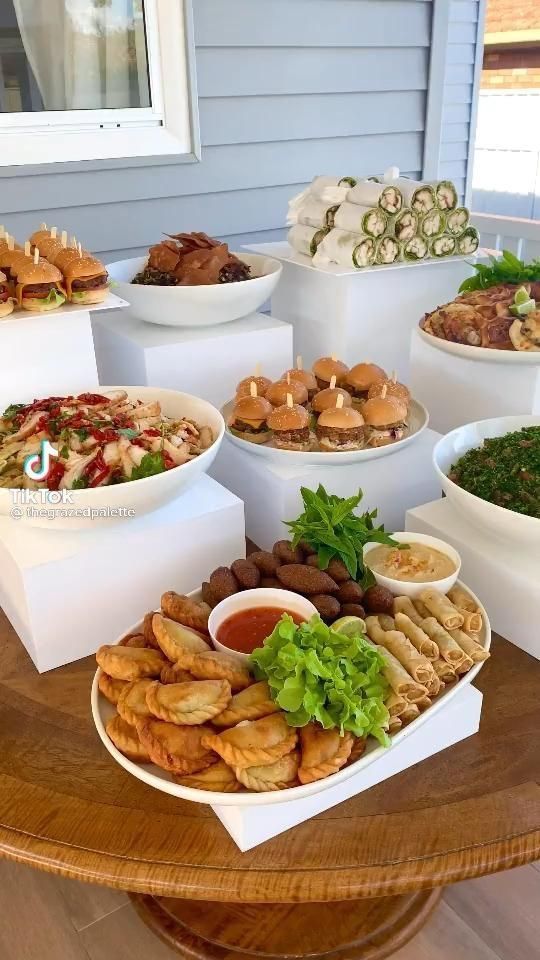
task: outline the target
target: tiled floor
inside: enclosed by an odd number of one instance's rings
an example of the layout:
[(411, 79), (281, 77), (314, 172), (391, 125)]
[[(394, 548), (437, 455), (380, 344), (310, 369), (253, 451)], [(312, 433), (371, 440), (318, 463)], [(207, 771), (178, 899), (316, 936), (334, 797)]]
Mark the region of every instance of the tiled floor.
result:
[[(0, 960), (173, 960), (178, 957), (149, 932), (136, 915), (125, 894), (44, 874), (16, 864), (0, 861)], [(446, 889), (442, 903), (417, 937), (393, 956), (394, 960), (532, 960), (540, 955), (540, 863), (481, 879), (460, 883)]]

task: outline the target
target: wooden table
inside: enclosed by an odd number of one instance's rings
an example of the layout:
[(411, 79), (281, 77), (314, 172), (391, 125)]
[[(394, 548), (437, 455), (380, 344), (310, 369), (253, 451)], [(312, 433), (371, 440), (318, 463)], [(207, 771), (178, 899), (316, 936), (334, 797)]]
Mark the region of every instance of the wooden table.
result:
[(540, 664), (504, 640), (494, 638), (493, 653), (476, 682), (485, 695), (481, 733), (245, 854), (240, 852), (208, 807), (181, 801), (148, 788), (118, 767), (102, 746), (91, 721), (89, 695), (95, 665), (91, 658), (39, 677), (6, 620), (0, 614), (0, 853), (8, 858), (63, 875), (131, 891), (136, 908), (155, 932), (187, 957), (216, 960), (279, 957), (286, 955), (371, 960), (387, 956), (415, 934), (434, 906), (445, 884), (520, 865), (540, 857)]

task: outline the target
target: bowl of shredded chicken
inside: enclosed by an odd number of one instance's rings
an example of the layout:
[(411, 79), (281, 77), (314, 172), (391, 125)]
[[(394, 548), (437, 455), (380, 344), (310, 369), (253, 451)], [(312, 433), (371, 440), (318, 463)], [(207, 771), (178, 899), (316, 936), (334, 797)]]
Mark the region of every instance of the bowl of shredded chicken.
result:
[(99, 387), (96, 392), (41, 398), (28, 402), (11, 403), (0, 418), (0, 513), (13, 515), (13, 507), (19, 510), (18, 517), (36, 525), (55, 528), (74, 528), (132, 519), (150, 511), (175, 497), (201, 474), (208, 470), (216, 455), (223, 436), (224, 426), (221, 414), (208, 402), (188, 394), (146, 387)]

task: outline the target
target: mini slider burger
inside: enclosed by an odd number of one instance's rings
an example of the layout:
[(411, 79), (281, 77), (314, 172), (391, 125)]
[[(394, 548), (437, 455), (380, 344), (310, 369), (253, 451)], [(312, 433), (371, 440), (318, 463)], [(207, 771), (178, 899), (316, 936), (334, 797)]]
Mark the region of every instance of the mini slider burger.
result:
[(349, 370), (348, 366), (333, 356), (320, 358), (314, 362), (312, 369), (320, 389), (325, 389), (329, 386), (332, 376), (335, 376), (337, 384), (342, 384)]
[(353, 404), (350, 394), (342, 388), (336, 387), (336, 378), (334, 375), (331, 380), (328, 388), (318, 392), (314, 397), (311, 403), (311, 408), (314, 415), (317, 416), (325, 410), (336, 407), (338, 395), (343, 398), (343, 407), (349, 407)]
[(285, 372), (282, 377), (283, 381), (289, 379), (292, 381), (296, 380), (304, 385), (308, 392), (308, 400), (311, 401), (319, 389), (315, 375), (311, 371), (303, 370), (302, 357), (298, 355), (297, 360), (297, 366)]
[(229, 429), (237, 436), (252, 443), (263, 444), (269, 441), (272, 435), (267, 424), (267, 420), (273, 409), (271, 404), (264, 398), (257, 395), (256, 385), (252, 382), (251, 395), (237, 398), (232, 415), (229, 420)]
[(4, 273), (0, 271), (0, 319), (5, 318), (13, 312), (13, 301), (9, 294), (7, 279)]
[(408, 408), (406, 403), (396, 397), (382, 395), (368, 400), (364, 403), (362, 411), (366, 423), (369, 446), (377, 447), (393, 443), (403, 438), (407, 423)]
[(251, 383), (255, 383), (257, 389), (256, 392), (258, 396), (265, 396), (266, 391), (272, 382), (269, 378), (257, 374), (243, 379), (237, 384), (236, 393), (237, 398), (251, 395)]
[(364, 445), (364, 417), (352, 407), (343, 407), (343, 398), (339, 396), (335, 407), (326, 409), (320, 414), (317, 424), (316, 431), (319, 447), (326, 451), (348, 451), (361, 449)]
[(375, 364), (369, 363), (360, 363), (351, 368), (348, 373), (344, 385), (351, 395), (353, 404), (357, 409), (361, 409), (364, 401), (368, 399), (368, 393), (371, 386), (376, 382), (387, 379), (387, 375), (384, 370)]
[(13, 237), (8, 237), (8, 247), (0, 249), (0, 269), (5, 275), (10, 293), (14, 296), (16, 279), (16, 272), (18, 265), (27, 262), (31, 262), (28, 244), (27, 248), (29, 253), (26, 253), (19, 248), (15, 246)]
[(273, 432), (273, 440), (276, 447), (289, 450), (304, 451), (308, 449), (310, 445), (309, 415), (304, 406), (293, 403), (292, 393), (288, 393), (286, 404), (276, 407), (268, 417), (268, 425)]
[(304, 384), (297, 380), (293, 380), (289, 378), (271, 384), (266, 391), (265, 396), (268, 401), (275, 407), (284, 405), (287, 401), (287, 395), (291, 394), (294, 404), (306, 405), (308, 398), (308, 392)]
[(107, 298), (109, 287), (109, 280), (107, 272), (103, 264), (94, 257), (82, 257), (72, 259), (63, 270), (68, 300), (72, 303), (85, 304), (97, 304), (102, 302)]
[(381, 396), (394, 397), (409, 405), (411, 398), (410, 391), (405, 385), (398, 382), (394, 373), (392, 378), (386, 380), (374, 382), (369, 389), (368, 394), (368, 399)]
[(38, 250), (36, 247), (33, 260), (29, 258), (16, 266), (16, 280), (15, 293), (18, 304), (21, 308), (29, 311), (44, 312), (53, 310), (63, 305), (66, 298), (62, 283), (62, 274), (58, 269), (47, 261), (38, 259)]

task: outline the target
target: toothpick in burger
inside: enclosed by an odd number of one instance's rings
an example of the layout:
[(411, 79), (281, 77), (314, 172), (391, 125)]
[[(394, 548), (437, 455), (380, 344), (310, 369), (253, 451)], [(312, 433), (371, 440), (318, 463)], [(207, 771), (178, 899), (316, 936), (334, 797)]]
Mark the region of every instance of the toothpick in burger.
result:
[(365, 440), (364, 425), (364, 417), (352, 407), (343, 407), (343, 398), (339, 396), (335, 407), (324, 410), (320, 415), (317, 423), (316, 432), (320, 449), (326, 451), (349, 451), (362, 449)]
[(303, 405), (307, 404), (308, 400), (308, 392), (304, 384), (296, 380), (289, 379), (277, 381), (269, 386), (265, 394), (265, 398), (275, 407), (284, 405), (287, 401), (287, 395), (290, 393), (293, 399), (293, 403)]
[(337, 360), (335, 356), (323, 357), (315, 361), (312, 368), (314, 374), (317, 380), (318, 385), (321, 390), (328, 388), (332, 377), (335, 375), (337, 384), (341, 385), (345, 379), (349, 369), (346, 364), (341, 361)]
[(350, 369), (345, 379), (344, 387), (348, 390), (352, 397), (353, 406), (361, 410), (364, 401), (368, 399), (369, 388), (376, 382), (388, 379), (385, 371), (380, 367), (375, 364), (369, 363), (359, 363)]
[(238, 384), (236, 390), (236, 397), (251, 396), (251, 383), (255, 383), (257, 389), (256, 392), (258, 396), (265, 396), (266, 391), (272, 382), (269, 378), (259, 375), (255, 375), (242, 379)]
[(45, 260), (36, 260), (29, 259), (16, 267), (16, 282), (15, 293), (18, 304), (23, 309), (34, 312), (46, 312), (56, 309), (64, 304), (66, 299), (65, 292), (62, 285), (62, 274), (57, 268)]
[(382, 396), (385, 390), (384, 396), (395, 397), (409, 406), (411, 399), (411, 395), (409, 389), (403, 384), (398, 382), (394, 373), (390, 379), (374, 382), (369, 389), (368, 394), (369, 399)]
[(310, 402), (319, 389), (315, 375), (311, 371), (303, 369), (302, 356), (297, 356), (297, 367), (288, 370), (283, 374), (282, 379), (291, 381), (295, 380), (303, 384), (306, 388), (308, 392), (308, 399)]
[(338, 395), (343, 397), (343, 407), (352, 407), (352, 399), (349, 393), (342, 388), (336, 387), (336, 378), (334, 375), (330, 382), (330, 386), (324, 390), (318, 392), (313, 398), (311, 404), (312, 411), (315, 417), (324, 411), (330, 408), (336, 407)]
[(63, 268), (67, 297), (71, 303), (87, 305), (102, 303), (106, 298), (109, 290), (109, 280), (107, 272), (103, 264), (98, 260), (92, 257), (79, 256), (78, 258), (73, 259)]
[(232, 415), (229, 421), (229, 429), (234, 435), (252, 443), (263, 444), (269, 441), (272, 435), (267, 423), (267, 419), (273, 409), (271, 404), (264, 398), (257, 395), (256, 385), (252, 382), (251, 395), (237, 398)]
[(366, 423), (368, 442), (369, 446), (378, 447), (393, 443), (403, 438), (407, 425), (408, 408), (406, 403), (396, 397), (386, 395), (369, 399), (363, 405), (362, 413)]
[(13, 303), (13, 299), (10, 297), (7, 283), (7, 279), (4, 273), (0, 271), (0, 319), (3, 319), (12, 313), (14, 308)]
[(297, 451), (307, 451), (310, 446), (310, 432), (309, 428), (310, 418), (306, 408), (293, 402), (292, 394), (288, 393), (286, 404), (276, 407), (268, 417), (268, 425), (273, 432), (273, 443), (278, 448)]

